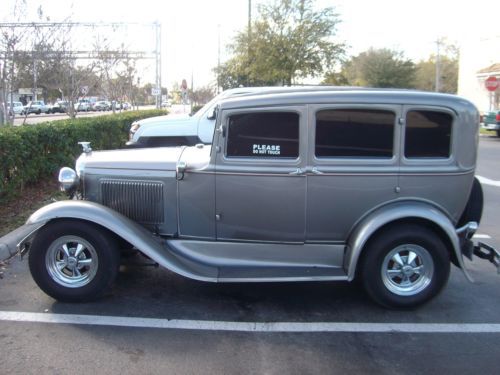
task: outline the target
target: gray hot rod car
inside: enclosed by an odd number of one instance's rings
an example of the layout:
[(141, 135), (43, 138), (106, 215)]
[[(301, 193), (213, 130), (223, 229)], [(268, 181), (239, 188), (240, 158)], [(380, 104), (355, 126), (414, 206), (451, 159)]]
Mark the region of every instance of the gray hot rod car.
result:
[(94, 152), (87, 143), (74, 169), (62, 168), (59, 177), (61, 185), (74, 199), (51, 204), (34, 213), (5, 246), (16, 244), (23, 254), (29, 250), (29, 265), (33, 278), (43, 291), (56, 299), (64, 301), (84, 301), (98, 297), (110, 286), (118, 272), (121, 248), (133, 248), (175, 273), (197, 280), (215, 282), (253, 282), (351, 280), (359, 278), (370, 296), (383, 306), (406, 307), (419, 305), (437, 295), (447, 282), (452, 263), (468, 276), (462, 256), (471, 257), (475, 254), (499, 266), (499, 254), (492, 247), (471, 240), (481, 218), (483, 199), (480, 183), (474, 178), (478, 139), (479, 114), (474, 106), (464, 99), (451, 95), (395, 90), (350, 90), (341, 91), (291, 92), (230, 98), (219, 102), (212, 145)]

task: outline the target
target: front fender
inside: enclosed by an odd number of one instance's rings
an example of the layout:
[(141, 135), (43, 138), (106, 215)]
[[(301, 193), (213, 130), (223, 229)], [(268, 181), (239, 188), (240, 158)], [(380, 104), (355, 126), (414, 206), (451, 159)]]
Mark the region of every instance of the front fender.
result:
[(368, 240), (381, 228), (389, 223), (401, 220), (416, 219), (424, 220), (438, 227), (448, 238), (459, 264), (467, 279), (472, 280), (464, 265), (460, 247), (460, 242), (456, 230), (451, 221), (444, 213), (437, 208), (429, 204), (422, 202), (405, 202), (397, 202), (388, 206), (382, 207), (371, 213), (360, 222), (354, 229), (349, 237), (347, 251), (344, 261), (344, 267), (347, 271), (349, 280), (353, 280), (355, 276), (356, 268), (361, 254)]
[(94, 223), (109, 230), (125, 240), (149, 257), (162, 266), (178, 274), (194, 279), (205, 281), (216, 281), (217, 277), (217, 269), (206, 267), (186, 261), (177, 257), (171, 253), (167, 246), (166, 241), (154, 235), (143, 227), (121, 214), (107, 207), (94, 202), (75, 200), (68, 200), (54, 203), (46, 206), (40, 209), (30, 216), (26, 224), (31, 225), (44, 225), (52, 220), (61, 219), (71, 219), (82, 220)]

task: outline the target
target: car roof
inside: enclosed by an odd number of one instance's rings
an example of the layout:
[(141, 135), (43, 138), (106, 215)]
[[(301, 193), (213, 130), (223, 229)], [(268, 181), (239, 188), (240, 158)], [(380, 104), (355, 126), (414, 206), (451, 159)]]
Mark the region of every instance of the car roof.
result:
[(221, 99), (220, 106), (221, 110), (228, 109), (241, 108), (259, 106), (298, 105), (311, 104), (326, 104), (341, 103), (350, 104), (355, 103), (366, 104), (370, 103), (387, 104), (397, 104), (402, 105), (406, 104), (437, 105), (447, 107), (457, 111), (462, 107), (469, 109), (477, 110), (472, 103), (465, 99), (455, 95), (413, 90), (397, 89), (388, 89), (353, 87), (337, 87), (317, 86), (317, 88), (310, 88), (292, 89), (280, 91), (272, 91), (259, 93), (255, 92), (250, 95), (243, 95)]

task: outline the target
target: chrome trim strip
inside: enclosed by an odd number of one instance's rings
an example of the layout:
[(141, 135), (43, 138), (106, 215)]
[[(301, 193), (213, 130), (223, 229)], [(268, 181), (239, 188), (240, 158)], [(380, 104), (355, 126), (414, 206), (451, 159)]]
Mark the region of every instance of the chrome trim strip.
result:
[(248, 282), (293, 282), (316, 281), (350, 281), (347, 276), (323, 276), (301, 277), (263, 278), (218, 278), (217, 282), (225, 283)]
[(305, 175), (290, 175), (289, 172), (277, 173), (259, 173), (251, 172), (253, 173), (235, 172), (197, 171), (186, 171), (186, 174), (190, 173), (197, 174), (206, 174), (229, 175), (258, 176), (270, 176), (293, 177), (316, 176), (337, 176), (341, 177), (350, 176), (399, 176), (403, 177), (424, 176), (461, 176), (470, 174), (475, 172), (473, 170), (462, 172), (407, 172), (402, 171), (398, 173), (392, 172), (368, 173), (362, 172), (358, 173), (328, 172), (318, 170), (316, 170), (322, 174), (307, 171)]

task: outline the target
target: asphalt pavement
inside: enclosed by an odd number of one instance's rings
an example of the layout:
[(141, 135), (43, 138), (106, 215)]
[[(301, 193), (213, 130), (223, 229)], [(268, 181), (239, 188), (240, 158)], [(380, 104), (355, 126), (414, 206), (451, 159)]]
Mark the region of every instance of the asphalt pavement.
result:
[[(71, 304), (56, 302), (38, 289), (28, 272), (27, 263), (16, 258), (8, 265), (0, 282), (0, 372), (29, 374), (104, 373), (185, 374), (362, 374), (484, 374), (497, 374), (500, 355), (500, 279), (492, 265), (480, 260), (466, 263), (476, 283), (469, 283), (459, 269), (453, 267), (449, 283), (439, 296), (426, 305), (411, 311), (386, 310), (372, 303), (356, 283), (210, 284), (187, 279), (160, 268), (144, 267), (133, 264), (123, 267), (113, 288), (106, 297), (93, 303)], [(480, 144), (478, 174), (492, 182), (483, 185), (486, 200), (483, 219), (478, 233), (485, 242), (500, 247), (500, 231), (497, 224), (500, 219), (500, 174), (497, 167), (500, 154), (500, 138), (481, 137)], [(142, 263), (142, 257), (131, 258), (132, 263)]]

